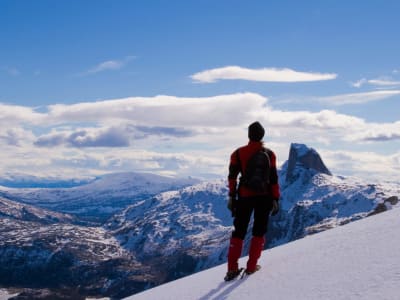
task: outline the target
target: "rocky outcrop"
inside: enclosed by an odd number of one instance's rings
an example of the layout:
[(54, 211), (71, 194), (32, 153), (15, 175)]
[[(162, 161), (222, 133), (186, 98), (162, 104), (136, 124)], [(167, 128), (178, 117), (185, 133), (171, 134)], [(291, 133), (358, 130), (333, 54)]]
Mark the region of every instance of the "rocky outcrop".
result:
[(391, 209), (392, 206), (398, 204), (399, 200), (397, 196), (392, 196), (382, 201), (384, 202), (379, 203), (373, 211), (369, 213), (369, 216), (377, 214), (389, 210), (387, 209)]
[[(310, 148), (303, 144), (292, 143), (290, 148), (289, 157), (287, 164), (286, 178), (285, 179), (286, 183), (291, 183), (298, 179), (301, 176), (308, 175), (307, 177), (320, 173), (330, 175), (332, 175), (328, 168), (325, 165), (317, 151), (312, 148)], [(304, 171), (309, 172), (305, 175)]]

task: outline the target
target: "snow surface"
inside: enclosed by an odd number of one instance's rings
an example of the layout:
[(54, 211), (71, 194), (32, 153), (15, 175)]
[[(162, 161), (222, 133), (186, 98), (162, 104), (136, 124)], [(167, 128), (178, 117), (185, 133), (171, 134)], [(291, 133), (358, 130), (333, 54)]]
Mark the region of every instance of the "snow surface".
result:
[[(160, 286), (126, 298), (130, 300), (151, 299), (163, 300), (172, 299), (224, 300), (263, 299), (294, 299), (303, 300), (322, 299), (326, 300), (355, 299), (400, 299), (400, 208), (392, 210), (314, 235), (277, 247), (264, 251), (259, 262), (263, 267), (260, 271), (250, 276), (227, 283), (223, 281), (226, 270), (225, 264)], [(247, 258), (243, 257), (240, 262), (243, 267)]]
[(10, 298), (18, 295), (18, 293), (11, 293), (6, 290), (7, 289), (1, 289), (0, 287), (0, 300), (6, 300)]

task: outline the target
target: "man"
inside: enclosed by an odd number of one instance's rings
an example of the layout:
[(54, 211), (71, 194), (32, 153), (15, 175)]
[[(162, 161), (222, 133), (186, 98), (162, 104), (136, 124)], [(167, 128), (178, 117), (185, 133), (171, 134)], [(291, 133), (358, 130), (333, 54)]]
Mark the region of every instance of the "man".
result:
[[(243, 241), (246, 235), (251, 216), (254, 211), (254, 221), (252, 231), (252, 237), (249, 250), (249, 257), (245, 271), (248, 274), (252, 274), (260, 268), (257, 264), (265, 243), (265, 235), (267, 231), (268, 223), (270, 214), (275, 215), (279, 209), (279, 202), (280, 194), (276, 164), (276, 157), (273, 151), (264, 147), (262, 140), (266, 131), (259, 122), (254, 122), (248, 126), (248, 133), (249, 141), (247, 145), (239, 148), (233, 152), (230, 158), (229, 173), (228, 179), (229, 185), (229, 196), (228, 207), (232, 212), (234, 228), (230, 242), (228, 254), (228, 271), (225, 277), (225, 281), (230, 281), (239, 275), (241, 271), (238, 265), (238, 261), (242, 253)], [(264, 172), (263, 187), (257, 188), (250, 184), (249, 176), (257, 176), (249, 173), (255, 172), (249, 168), (255, 168), (254, 157), (262, 155), (265, 157), (265, 165), (261, 171)], [(237, 179), (240, 172), (241, 176), (239, 184), (237, 187)], [(257, 163), (259, 169), (261, 163)], [(258, 171), (259, 178), (261, 176), (259, 171)]]

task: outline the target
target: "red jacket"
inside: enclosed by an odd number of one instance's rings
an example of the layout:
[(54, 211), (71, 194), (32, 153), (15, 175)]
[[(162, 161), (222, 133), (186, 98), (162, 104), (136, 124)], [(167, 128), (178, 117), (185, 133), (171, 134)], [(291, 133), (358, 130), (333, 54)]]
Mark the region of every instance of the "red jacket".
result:
[[(249, 141), (248, 145), (239, 148), (232, 153), (230, 158), (229, 173), (228, 177), (229, 187), (229, 195), (235, 195), (237, 190), (237, 178), (241, 170), (246, 170), (247, 163), (252, 156), (257, 152), (261, 150), (263, 146), (262, 142), (253, 141)], [(238, 195), (241, 197), (249, 197), (263, 195), (269, 195), (274, 199), (279, 200), (280, 196), (280, 192), (276, 164), (276, 155), (271, 150), (267, 149), (270, 161), (270, 188), (268, 192), (262, 193), (258, 193), (245, 187), (246, 186), (239, 185)], [(241, 166), (239, 166), (238, 155), (240, 160)]]

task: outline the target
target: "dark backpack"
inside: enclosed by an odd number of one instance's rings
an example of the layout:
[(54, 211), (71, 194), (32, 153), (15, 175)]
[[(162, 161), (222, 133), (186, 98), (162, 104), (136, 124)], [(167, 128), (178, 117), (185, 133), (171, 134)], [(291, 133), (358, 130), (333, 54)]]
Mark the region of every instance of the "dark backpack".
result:
[[(249, 188), (257, 192), (267, 192), (269, 187), (270, 167), (270, 159), (267, 150), (264, 148), (252, 155), (247, 164), (246, 168), (242, 174), (241, 178), (240, 183)], [(238, 155), (239, 158), (239, 152)]]

